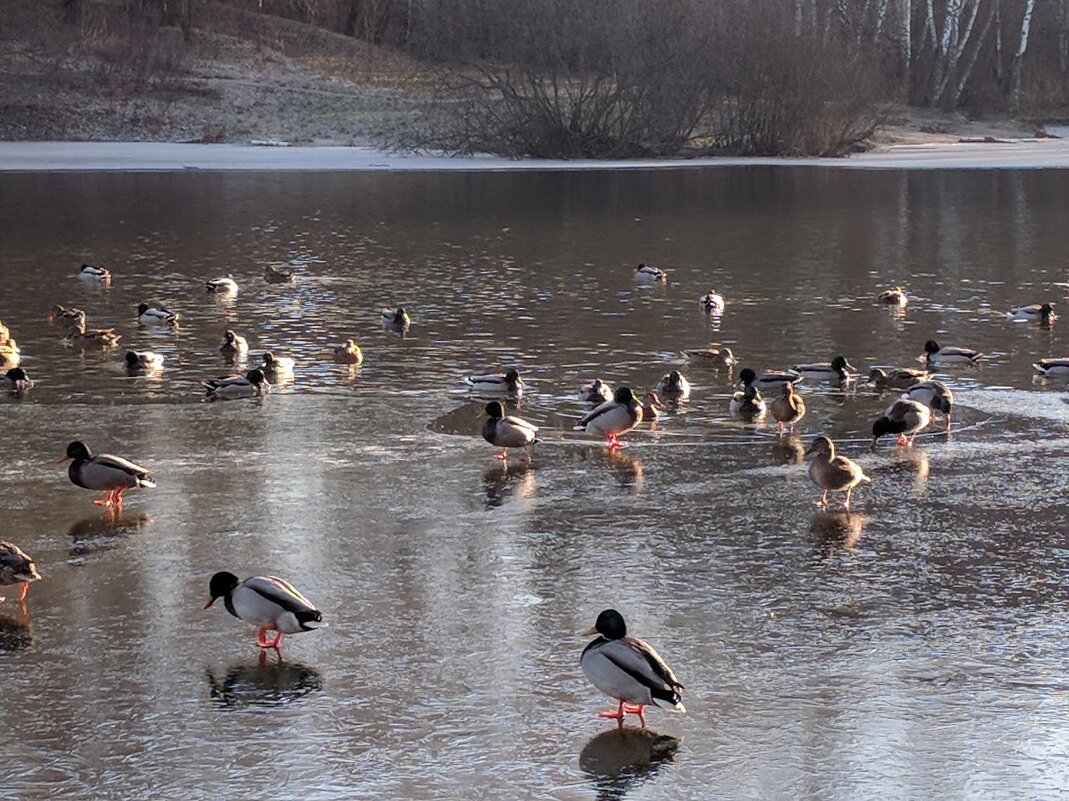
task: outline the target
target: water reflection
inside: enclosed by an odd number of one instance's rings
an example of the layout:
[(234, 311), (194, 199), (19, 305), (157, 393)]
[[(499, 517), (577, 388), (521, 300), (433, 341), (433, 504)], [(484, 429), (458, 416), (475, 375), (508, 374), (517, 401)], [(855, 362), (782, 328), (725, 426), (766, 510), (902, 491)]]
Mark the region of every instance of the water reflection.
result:
[(517, 500), (528, 500), (534, 497), (535, 485), (535, 469), (531, 462), (523, 460), (512, 462), (502, 462), (493, 465), (483, 473), (482, 481), (486, 499), (485, 504), (487, 509), (499, 508), (511, 497), (515, 496)]
[(33, 642), (33, 626), (27, 608), (23, 602), (17, 602), (17, 612), (0, 612), (0, 652), (9, 652), (28, 648)]
[(68, 553), (73, 557), (81, 557), (110, 549), (129, 537), (139, 533), (152, 523), (152, 518), (145, 514), (133, 514), (123, 515), (120, 510), (112, 510), (80, 520), (72, 525), (67, 533), (71, 541)]
[(625, 450), (619, 449), (608, 449), (599, 452), (607, 461), (617, 482), (621, 487), (629, 489), (636, 493), (642, 490), (644, 483), (644, 471), (641, 459)]
[(228, 708), (253, 706), (260, 707), (274, 707), (288, 704), (309, 694), (323, 690), (323, 679), (321, 673), (314, 668), (304, 664), (284, 661), (261, 652), (256, 664), (236, 663), (229, 666), (222, 680), (218, 680), (210, 667), (205, 670), (211, 698), (221, 707)]
[(669, 735), (660, 734), (648, 729), (627, 728), (619, 729), (613, 728), (594, 737), (584, 746), (579, 757), (580, 768), (591, 777), (598, 799), (622, 799), (629, 791), (654, 778), (664, 763), (672, 761), (680, 745), (680, 739)]
[(854, 548), (859, 544), (867, 517), (856, 511), (837, 510), (816, 512), (810, 523), (810, 531), (814, 536), (818, 552), (824, 555), (831, 555), (841, 548)]
[(790, 465), (797, 465), (802, 464), (804, 460), (805, 446), (797, 435), (791, 435), (788, 437), (782, 437), (778, 438), (773, 442), (772, 447), (773, 456), (778, 463)]

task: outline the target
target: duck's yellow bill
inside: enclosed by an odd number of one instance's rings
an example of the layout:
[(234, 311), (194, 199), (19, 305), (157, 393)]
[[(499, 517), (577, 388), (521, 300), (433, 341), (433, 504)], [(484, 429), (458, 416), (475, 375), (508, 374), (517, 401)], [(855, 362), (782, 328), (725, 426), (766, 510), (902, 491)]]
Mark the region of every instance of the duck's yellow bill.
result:
[(592, 627), (587, 630), (581, 632), (579, 636), (593, 636), (598, 634), (596, 627)]

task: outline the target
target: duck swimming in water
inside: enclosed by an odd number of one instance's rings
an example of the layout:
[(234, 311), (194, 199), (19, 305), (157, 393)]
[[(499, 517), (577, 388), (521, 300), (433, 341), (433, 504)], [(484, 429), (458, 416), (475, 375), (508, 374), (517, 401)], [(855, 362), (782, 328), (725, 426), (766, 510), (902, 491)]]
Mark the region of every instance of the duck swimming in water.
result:
[(138, 307), (137, 315), (138, 323), (143, 326), (165, 326), (172, 327), (178, 324), (178, 315), (171, 311), (160, 305), (151, 305), (147, 303), (141, 303)]
[(159, 354), (149, 351), (127, 351), (124, 358), (124, 366), (127, 372), (133, 375), (162, 369), (163, 365), (163, 356)]
[(263, 396), (269, 393), (271, 385), (266, 379), (262, 371), (258, 369), (251, 369), (244, 376), (238, 375), (225, 376), (201, 381), (206, 390), (206, 396), (209, 401), (257, 397)]
[(943, 347), (933, 340), (928, 340), (924, 348), (927, 360), (931, 365), (963, 363), (975, 365), (983, 358), (984, 354), (970, 349), (951, 346)]
[(713, 289), (699, 299), (700, 308), (708, 314), (715, 315), (723, 314), (726, 305), (723, 297)]
[(232, 296), (237, 294), (239, 290), (238, 285), (231, 276), (227, 276), (208, 280), (205, 283), (206, 289), (208, 293), (227, 296)]
[(612, 399), (613, 395), (612, 389), (599, 378), (595, 378), (592, 383), (581, 387), (578, 394), (580, 400), (586, 403), (599, 404)]
[(645, 725), (644, 711), (646, 706), (666, 706), (680, 713), (686, 713), (681, 694), (684, 686), (657, 652), (647, 643), (640, 639), (628, 636), (626, 624), (621, 614), (612, 608), (600, 613), (593, 627), (583, 632), (582, 636), (599, 635), (585, 647), (579, 659), (584, 674), (595, 687), (618, 702), (618, 709), (599, 713), (599, 717), (616, 720), (618, 727), (622, 728), (625, 714), (638, 715), (643, 729)]
[(237, 335), (232, 329), (227, 329), (224, 333), (224, 339), (218, 349), (219, 352), (224, 358), (232, 361), (244, 359), (248, 352), (249, 347), (247, 341), (244, 337)]
[[(233, 574), (225, 571), (214, 574), (210, 581), (210, 598), (203, 609), (210, 609), (218, 598), (222, 598), (227, 611), (236, 618), (258, 626), (257, 647), (279, 650), (284, 635), (310, 631), (327, 625), (323, 620), (321, 612), (291, 584), (280, 578), (272, 576), (254, 576), (241, 581)], [(267, 634), (270, 630), (276, 633), (272, 639), (268, 639)]]
[(667, 283), (667, 273), (659, 268), (641, 262), (636, 269), (634, 274), (635, 280), (641, 283), (658, 283), (662, 284)]
[(72, 460), (68, 470), (69, 479), (74, 485), (90, 490), (106, 492), (105, 499), (93, 503), (106, 508), (121, 508), (123, 504), (123, 493), (129, 488), (155, 488), (156, 486), (149, 471), (123, 458), (106, 454), (92, 455), (89, 449), (81, 441), (73, 441), (67, 447), (66, 456), (62, 461)]
[(333, 350), (333, 361), (338, 364), (343, 364), (353, 366), (361, 366), (363, 359), (362, 351), (353, 339), (348, 339), (340, 346), (336, 346)]
[(79, 278), (83, 280), (105, 284), (111, 283), (111, 275), (109, 271), (103, 267), (86, 264), (83, 263), (79, 272)]
[(510, 369), (504, 373), (466, 376), (463, 381), (474, 395), (510, 395), (518, 398), (522, 396), (525, 389), (525, 385), (516, 369)]

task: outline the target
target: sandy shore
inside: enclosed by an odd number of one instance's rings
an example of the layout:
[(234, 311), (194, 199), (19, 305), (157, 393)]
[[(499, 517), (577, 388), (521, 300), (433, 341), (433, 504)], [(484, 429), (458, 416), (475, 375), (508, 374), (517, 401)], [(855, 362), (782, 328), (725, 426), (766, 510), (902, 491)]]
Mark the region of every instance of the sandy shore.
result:
[(167, 171), (190, 170), (234, 171), (432, 171), (437, 170), (464, 171), (666, 169), (753, 166), (832, 167), (854, 169), (1069, 169), (1069, 140), (1043, 139), (996, 143), (901, 145), (839, 159), (720, 158), (677, 160), (594, 161), (509, 160), (491, 156), (464, 158), (389, 153), (365, 147), (296, 147), (160, 143), (74, 142), (0, 142), (0, 172), (115, 171)]

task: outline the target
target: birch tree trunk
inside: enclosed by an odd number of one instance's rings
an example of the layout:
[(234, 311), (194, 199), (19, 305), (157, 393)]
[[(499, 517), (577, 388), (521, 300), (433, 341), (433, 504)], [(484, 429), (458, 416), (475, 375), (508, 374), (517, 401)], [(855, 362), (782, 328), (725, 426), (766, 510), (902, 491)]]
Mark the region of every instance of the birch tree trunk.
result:
[(908, 101), (910, 97), (911, 82), (912, 52), (912, 0), (900, 0), (900, 10), (901, 64), (900, 68), (901, 76), (901, 89), (904, 100)]
[(1022, 84), (1023, 60), (1028, 47), (1031, 22), (1035, 4), (1035, 0), (1026, 0), (1025, 7), (1022, 19), (1021, 32), (1018, 47), (1011, 66), (1011, 91), (1010, 102), (1011, 110), (1015, 115), (1019, 113)]

